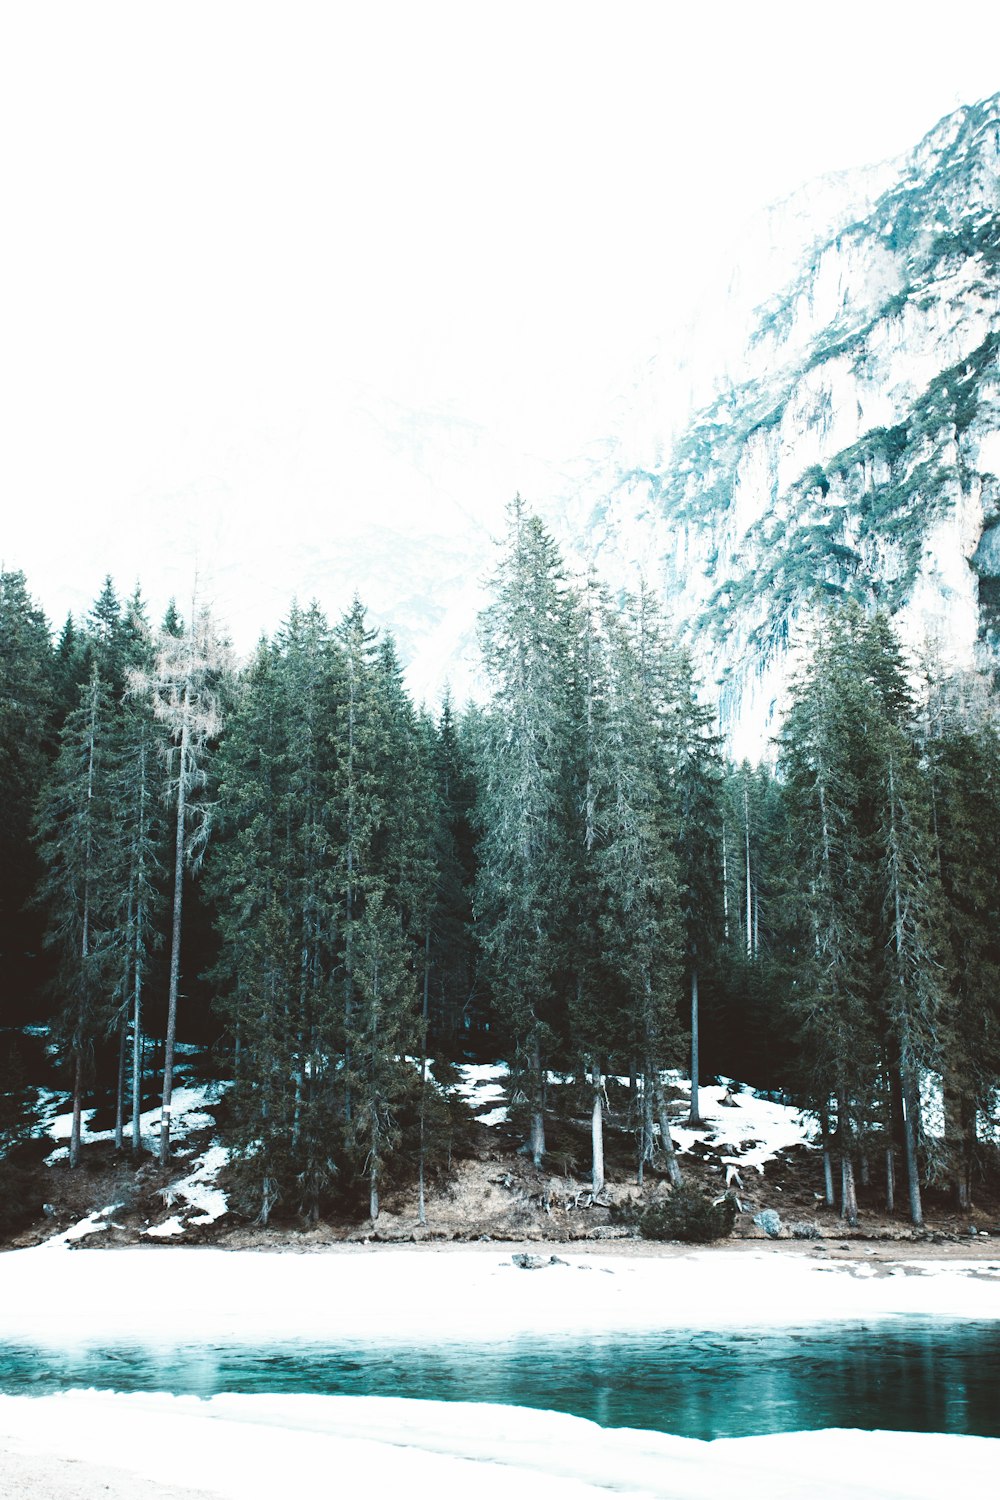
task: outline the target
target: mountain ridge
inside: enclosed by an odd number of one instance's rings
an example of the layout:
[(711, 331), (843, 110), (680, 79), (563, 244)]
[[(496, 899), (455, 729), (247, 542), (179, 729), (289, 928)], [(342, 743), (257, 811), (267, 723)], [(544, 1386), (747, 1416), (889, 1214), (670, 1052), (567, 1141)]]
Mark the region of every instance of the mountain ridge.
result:
[(993, 538), (1000, 519), (1000, 367), (1000, 94), (944, 116), (910, 153), (867, 181), (887, 182), (868, 213), (817, 235), (791, 280), (756, 307), (746, 344), (714, 396), (647, 467), (632, 461), (625, 441), (613, 444), (603, 467), (549, 511), (554, 529), (622, 587), (642, 573), (661, 590), (718, 701), (721, 726), (733, 754), (760, 758), (781, 721), (788, 685), (821, 596), (848, 596), (890, 610), (912, 652), (934, 651), (955, 668), (996, 664), (998, 589)]

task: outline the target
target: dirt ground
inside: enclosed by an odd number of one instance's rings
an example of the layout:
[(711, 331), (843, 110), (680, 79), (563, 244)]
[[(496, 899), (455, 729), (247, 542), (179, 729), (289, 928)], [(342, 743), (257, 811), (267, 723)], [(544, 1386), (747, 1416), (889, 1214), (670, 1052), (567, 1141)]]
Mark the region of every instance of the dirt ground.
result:
[[(519, 1151), (516, 1131), (473, 1125), (468, 1155), (454, 1163), (451, 1173), (428, 1185), (425, 1225), (419, 1225), (415, 1183), (401, 1183), (385, 1192), (379, 1221), (343, 1216), (308, 1226), (294, 1216), (275, 1218), (266, 1229), (233, 1212), (212, 1225), (189, 1227), (182, 1239), (158, 1240), (143, 1233), (170, 1214), (168, 1185), (185, 1171), (179, 1160), (165, 1174), (149, 1156), (139, 1166), (105, 1142), (85, 1145), (80, 1167), (71, 1173), (65, 1161), (45, 1166), (46, 1144), (33, 1141), (18, 1154), (25, 1213), (0, 1239), (7, 1249), (37, 1245), (107, 1205), (116, 1204), (108, 1229), (79, 1242), (89, 1247), (134, 1244), (209, 1244), (232, 1249), (292, 1247), (306, 1251), (346, 1244), (582, 1245), (616, 1253), (655, 1255), (686, 1252), (687, 1247), (641, 1240), (621, 1219), (668, 1194), (664, 1176), (649, 1172), (643, 1193), (635, 1186), (630, 1137), (609, 1138), (607, 1187), (595, 1204), (579, 1162), (586, 1164), (586, 1121), (558, 1120), (550, 1133), (549, 1169), (536, 1170)], [(784, 1253), (821, 1253), (836, 1258), (876, 1254), (911, 1259), (929, 1255), (980, 1259), (1000, 1256), (1000, 1168), (996, 1163), (978, 1184), (973, 1209), (960, 1214), (943, 1191), (926, 1191), (924, 1229), (914, 1230), (902, 1211), (889, 1218), (883, 1211), (879, 1183), (859, 1188), (860, 1224), (852, 1231), (823, 1200), (822, 1160), (817, 1150), (797, 1146), (766, 1165), (765, 1172), (745, 1171), (737, 1191), (740, 1205), (732, 1236), (718, 1243), (728, 1249), (772, 1247)], [(684, 1174), (715, 1197), (724, 1190), (723, 1169), (711, 1149), (696, 1149), (682, 1158)], [(779, 1239), (769, 1238), (753, 1219), (763, 1208), (777, 1211), (783, 1226)], [(210, 1128), (187, 1142), (187, 1161), (210, 1144)]]

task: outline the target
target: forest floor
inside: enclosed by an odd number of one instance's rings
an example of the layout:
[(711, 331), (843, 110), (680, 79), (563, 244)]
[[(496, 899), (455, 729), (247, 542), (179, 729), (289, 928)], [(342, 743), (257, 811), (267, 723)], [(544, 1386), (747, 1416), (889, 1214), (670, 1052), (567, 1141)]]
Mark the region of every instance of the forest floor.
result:
[[(634, 1221), (642, 1209), (663, 1200), (669, 1192), (661, 1161), (648, 1171), (643, 1189), (635, 1185), (635, 1134), (610, 1121), (606, 1133), (607, 1186), (595, 1202), (589, 1184), (590, 1123), (570, 1086), (552, 1088), (545, 1165), (537, 1170), (520, 1150), (524, 1133), (501, 1106), (495, 1068), (471, 1068), (453, 1160), (428, 1177), (424, 1224), (419, 1223), (417, 1188), (412, 1177), (387, 1184), (378, 1221), (363, 1217), (363, 1195), (311, 1225), (278, 1209), (265, 1229), (233, 1205), (240, 1200), (217, 1135), (225, 1107), (224, 1092), (189, 1089), (192, 1105), (168, 1170), (161, 1169), (149, 1151), (120, 1153), (91, 1120), (78, 1169), (70, 1171), (65, 1148), (51, 1149), (62, 1134), (58, 1123), (17, 1148), (6, 1161), (12, 1180), (5, 1206), (0, 1204), (0, 1248), (26, 1248), (56, 1239), (71, 1245), (199, 1244), (229, 1248), (316, 1249), (345, 1243), (567, 1245), (588, 1241), (622, 1254), (661, 1254), (666, 1245), (641, 1239)], [(994, 1257), (1000, 1252), (1000, 1152), (985, 1148), (972, 1209), (960, 1213), (944, 1189), (925, 1190), (925, 1227), (913, 1230), (903, 1203), (893, 1216), (884, 1212), (884, 1182), (859, 1185), (859, 1224), (851, 1230), (823, 1198), (822, 1156), (795, 1110), (742, 1093), (725, 1109), (725, 1089), (702, 1088), (704, 1129), (688, 1127), (689, 1086), (678, 1078), (669, 1091), (672, 1131), (685, 1177), (716, 1198), (729, 1186), (741, 1207), (726, 1246), (767, 1244), (790, 1251), (820, 1248), (834, 1258), (868, 1255)], [(754, 1221), (763, 1209), (777, 1213), (781, 1227), (775, 1238)]]

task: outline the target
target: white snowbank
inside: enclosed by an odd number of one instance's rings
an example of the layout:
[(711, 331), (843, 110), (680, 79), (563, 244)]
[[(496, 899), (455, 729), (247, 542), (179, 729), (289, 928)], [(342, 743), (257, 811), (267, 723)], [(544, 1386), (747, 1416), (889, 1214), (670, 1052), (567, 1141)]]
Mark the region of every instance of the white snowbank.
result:
[(757, 1097), (754, 1093), (742, 1092), (734, 1095), (734, 1105), (721, 1104), (728, 1091), (725, 1087), (706, 1086), (699, 1089), (700, 1112), (708, 1128), (694, 1131), (683, 1124), (671, 1124), (671, 1135), (680, 1153), (689, 1152), (698, 1140), (718, 1153), (721, 1164), (741, 1170), (753, 1167), (762, 1174), (765, 1164), (780, 1152), (799, 1145), (815, 1146), (816, 1124), (796, 1108)]
[(959, 1473), (963, 1492), (992, 1494), (1000, 1457), (1000, 1441), (985, 1438), (838, 1430), (707, 1442), (630, 1429), (605, 1430), (578, 1417), (492, 1405), (361, 1397), (228, 1395), (210, 1398), (74, 1392), (44, 1397), (0, 1397), (0, 1448), (111, 1466), (144, 1479), (169, 1481), (237, 1500), (268, 1500), (287, 1492), (327, 1494), (335, 1481), (337, 1494), (408, 1494), (500, 1500), (592, 1500), (609, 1492), (658, 1500), (703, 1500), (706, 1495), (738, 1494), (744, 1500), (935, 1500), (952, 1491)]
[[(718, 1250), (678, 1255), (623, 1256), (564, 1253), (567, 1263), (528, 1271), (514, 1265), (509, 1251), (415, 1247), (349, 1246), (313, 1253), (151, 1247), (64, 1251), (55, 1275), (52, 1248), (46, 1246), (0, 1254), (0, 1339), (51, 1346), (93, 1342), (198, 1340), (250, 1343), (272, 1340), (423, 1342), (493, 1340), (521, 1335), (650, 1332), (661, 1329), (807, 1325), (843, 1319), (932, 1314), (960, 1319), (1000, 1319), (1000, 1262), (919, 1262), (878, 1270), (810, 1255)], [(157, 1294), (138, 1302), (121, 1294), (130, 1285), (155, 1286)]]
[[(176, 1146), (192, 1131), (215, 1126), (214, 1116), (206, 1112), (232, 1084), (227, 1081), (214, 1081), (203, 1085), (182, 1087), (173, 1091), (171, 1103), (171, 1140)], [(69, 1141), (72, 1128), (72, 1111), (54, 1115), (44, 1122), (44, 1130), (54, 1141)], [(140, 1137), (159, 1139), (161, 1108), (157, 1106), (140, 1115)], [(93, 1131), (88, 1127), (96, 1111), (89, 1109), (82, 1111), (82, 1139), (84, 1143), (114, 1140), (114, 1130)], [(52, 1165), (68, 1156), (68, 1147), (59, 1147), (46, 1158), (46, 1164)], [(126, 1121), (126, 1138), (131, 1139), (130, 1121)], [(50, 1095), (50, 1099), (64, 1099), (66, 1096)]]
[(184, 1225), (178, 1216), (172, 1215), (160, 1223), (149, 1227), (142, 1232), (146, 1235), (155, 1238), (169, 1238), (179, 1236), (184, 1233)]
[(49, 1249), (79, 1241), (93, 1234), (105, 1231), (111, 1227), (110, 1215), (114, 1213), (121, 1204), (112, 1204), (93, 1212), (61, 1233), (48, 1238), (43, 1248)]
[[(680, 1153), (689, 1152), (699, 1141), (719, 1155), (720, 1168), (732, 1168), (726, 1177), (731, 1180), (733, 1171), (753, 1168), (762, 1174), (765, 1164), (790, 1147), (815, 1144), (816, 1124), (797, 1108), (761, 1098), (750, 1092), (737, 1093), (735, 1106), (721, 1104), (727, 1093), (726, 1087), (708, 1086), (700, 1088), (700, 1108), (706, 1128), (694, 1131), (680, 1121), (671, 1124), (671, 1135)], [(507, 1124), (506, 1087), (510, 1078), (505, 1064), (460, 1065), (461, 1081), (455, 1087), (484, 1126)], [(691, 1085), (674, 1069), (664, 1072), (663, 1080), (688, 1093)], [(571, 1081), (568, 1075), (549, 1073), (549, 1083), (558, 1086)], [(615, 1081), (625, 1087), (629, 1080), (618, 1077)]]
[(228, 1148), (216, 1143), (198, 1157), (191, 1172), (184, 1178), (171, 1184), (162, 1193), (168, 1206), (180, 1199), (190, 1209), (197, 1210), (196, 1215), (188, 1218), (188, 1223), (198, 1225), (211, 1223), (228, 1212), (228, 1199), (226, 1194), (214, 1184), (217, 1174), (228, 1164), (229, 1154)]
[[(458, 1067), (461, 1081), (455, 1085), (455, 1090), (478, 1116), (482, 1124), (492, 1126), (507, 1122), (506, 1089), (509, 1073), (505, 1063), (483, 1065), (465, 1064)], [(483, 1115), (478, 1112), (487, 1110), (489, 1114)]]

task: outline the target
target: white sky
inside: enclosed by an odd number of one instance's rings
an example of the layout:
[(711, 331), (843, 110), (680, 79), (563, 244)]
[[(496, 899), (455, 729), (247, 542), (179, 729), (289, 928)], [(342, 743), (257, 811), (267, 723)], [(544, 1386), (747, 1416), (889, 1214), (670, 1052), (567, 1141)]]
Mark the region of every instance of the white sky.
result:
[(945, 111), (1000, 89), (1000, 7), (986, 3), (715, 3), (506, 3), (300, 4), (45, 4), (14, 0), (0, 10), (0, 560), (23, 569), (52, 618), (88, 605), (109, 570), (127, 593), (138, 575), (157, 610), (201, 568), (241, 643), (276, 623), (274, 600), (319, 592), (345, 562), (343, 540), (373, 525), (454, 534), (474, 516), (490, 524), (513, 490), (544, 482), (523, 454), (558, 461), (599, 430), (605, 398), (676, 313), (689, 278), (743, 214), (822, 172), (881, 159), (911, 146)]

